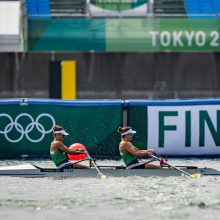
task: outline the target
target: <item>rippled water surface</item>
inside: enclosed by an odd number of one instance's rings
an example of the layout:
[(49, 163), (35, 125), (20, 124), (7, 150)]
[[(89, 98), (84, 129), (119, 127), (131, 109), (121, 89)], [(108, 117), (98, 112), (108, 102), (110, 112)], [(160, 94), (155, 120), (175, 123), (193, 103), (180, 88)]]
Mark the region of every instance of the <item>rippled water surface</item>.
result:
[[(134, 176), (125, 178), (109, 178), (105, 180), (93, 178), (29, 178), (7, 177), (0, 177), (0, 219), (14, 219), (18, 220), (35, 219), (51, 219), (55, 220), (62, 219), (107, 219), (111, 220), (118, 219), (122, 220), (157, 219), (220, 219), (220, 176), (206, 177), (202, 177), (198, 179), (192, 179), (184, 177), (166, 177), (168, 178), (156, 177), (146, 178)], [(220, 159), (198, 160), (199, 159), (183, 160), (171, 159), (169, 162), (176, 165), (197, 165), (201, 167), (212, 167), (220, 170)], [(1, 166), (31, 162), (27, 161), (9, 160), (11, 161), (1, 160), (0, 165)], [(45, 167), (54, 167), (50, 160), (40, 160), (33, 163)], [(114, 164), (121, 165), (121, 161), (101, 161), (102, 164)]]

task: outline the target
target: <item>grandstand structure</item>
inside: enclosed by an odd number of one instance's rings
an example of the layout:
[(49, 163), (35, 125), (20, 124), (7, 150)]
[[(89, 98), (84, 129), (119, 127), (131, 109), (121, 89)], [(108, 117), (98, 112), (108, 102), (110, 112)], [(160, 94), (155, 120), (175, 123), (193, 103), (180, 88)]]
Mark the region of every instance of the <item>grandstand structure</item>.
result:
[[(220, 2), (216, 0), (151, 0), (139, 0), (143, 3), (147, 4), (143, 7), (146, 7), (145, 14), (135, 10), (131, 13), (121, 13), (123, 10), (123, 0), (113, 1), (111, 2), (117, 2), (114, 6), (108, 7), (111, 1), (81, 0), (22, 0), (23, 4), (26, 8), (28, 16), (31, 17), (46, 17), (50, 16), (57, 17), (88, 16), (126, 16), (141, 16), (148, 17), (148, 16), (161, 17), (211, 17), (209, 16), (215, 17), (220, 15)], [(95, 4), (102, 9), (109, 9), (105, 11), (99, 10), (95, 13), (91, 11)], [(131, 2), (138, 2), (130, 0), (130, 5), (135, 4)], [(112, 13), (113, 9), (118, 13)]]
[(155, 0), (153, 4), (153, 14), (157, 17), (171, 17), (169, 16), (175, 17), (173, 16), (181, 17), (186, 15), (185, 1), (183, 0)]
[[(59, 75), (62, 61), (70, 59), (76, 61), (77, 72), (81, 73), (77, 81), (77, 98), (176, 98), (220, 96), (219, 62), (220, 40), (220, 1), (214, 0), (74, 0), (0, 0), (0, 52), (10, 52), (0, 54), (0, 74), (5, 76), (4, 81), (0, 82), (0, 97), (49, 97), (49, 77), (50, 67), (54, 66)], [(17, 6), (14, 8), (9, 8), (10, 3)], [(137, 81), (137, 75), (141, 80)]]
[(58, 17), (84, 16), (86, 15), (87, 11), (87, 1), (85, 0), (61, 0), (63, 1), (57, 0), (22, 0), (24, 4), (22, 5), (26, 8), (28, 17), (37, 18), (43, 18), (41, 17), (47, 18), (51, 16)]
[(204, 18), (206, 17), (210, 18), (211, 17), (215, 18), (220, 16), (220, 1), (212, 0), (195, 0), (193, 1), (189, 0), (185, 0), (185, 5), (186, 11), (190, 18), (195, 16)]
[(220, 1), (212, 0), (155, 0), (153, 4), (153, 9), (154, 7), (153, 13), (155, 16), (170, 17), (185, 17), (185, 16), (189, 18), (207, 18), (214, 17), (212, 18), (219, 17), (220, 15)]

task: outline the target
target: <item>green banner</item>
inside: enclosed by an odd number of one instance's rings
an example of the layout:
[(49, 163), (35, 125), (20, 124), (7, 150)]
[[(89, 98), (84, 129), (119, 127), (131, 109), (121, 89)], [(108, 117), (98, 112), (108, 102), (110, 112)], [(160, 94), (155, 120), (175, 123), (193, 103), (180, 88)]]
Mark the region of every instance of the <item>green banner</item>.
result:
[(92, 50), (96, 51), (119, 52), (129, 52), (172, 51), (220, 51), (220, 19), (190, 19), (184, 18), (174, 19), (166, 18), (162, 19), (144, 18), (94, 18), (90, 19), (86, 18), (64, 18), (62, 19), (53, 19), (45, 20), (29, 19), (28, 46), (29, 50), (34, 51), (46, 51), (50, 50), (57, 51), (88, 51)]
[(220, 19), (150, 19), (140, 18), (138, 19), (129, 18), (125, 19), (106, 19), (106, 51), (220, 51)]
[(0, 140), (1, 144), (0, 149), (0, 157), (18, 157), (22, 155), (49, 155), (50, 144), (53, 139), (52, 127), (56, 124), (62, 125), (70, 135), (65, 138), (64, 143), (67, 147), (74, 143), (81, 143), (86, 146), (90, 153), (99, 157), (110, 157), (118, 155), (118, 144), (120, 140), (117, 129), (122, 123), (122, 107), (118, 103), (117, 105), (107, 106), (92, 106), (55, 106), (45, 105), (9, 106), (0, 106)]
[(28, 19), (28, 50), (33, 51), (47, 51), (51, 50), (56, 51), (91, 51), (89, 50), (98, 51), (105, 51), (105, 20), (103, 19), (66, 18), (54, 19)]
[(147, 139), (148, 139), (147, 135), (148, 131), (147, 122), (147, 107), (139, 106), (131, 106), (129, 104), (127, 108), (128, 112), (128, 124), (130, 127), (131, 125), (133, 129), (137, 131), (137, 132), (133, 137), (133, 142), (134, 146), (136, 146), (141, 149), (145, 149), (148, 148), (147, 143)]

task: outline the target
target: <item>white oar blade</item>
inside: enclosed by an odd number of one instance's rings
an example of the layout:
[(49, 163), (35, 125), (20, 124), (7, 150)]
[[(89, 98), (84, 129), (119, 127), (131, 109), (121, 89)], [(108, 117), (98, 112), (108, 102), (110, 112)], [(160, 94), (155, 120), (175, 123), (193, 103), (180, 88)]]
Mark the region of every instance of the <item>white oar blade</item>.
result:
[(107, 176), (103, 174), (99, 173), (98, 173), (97, 177), (100, 179), (104, 179), (102, 180), (107, 179)]
[(107, 176), (105, 175), (101, 175), (101, 177), (99, 178), (103, 179), (107, 179)]

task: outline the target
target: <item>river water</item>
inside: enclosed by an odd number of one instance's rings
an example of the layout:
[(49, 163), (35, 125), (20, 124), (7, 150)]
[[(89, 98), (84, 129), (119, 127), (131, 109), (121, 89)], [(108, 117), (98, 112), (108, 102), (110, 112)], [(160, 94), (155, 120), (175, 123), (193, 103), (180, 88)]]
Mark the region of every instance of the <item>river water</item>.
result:
[[(193, 179), (181, 176), (177, 177), (154, 177), (146, 178), (134, 176), (125, 178), (115, 178), (111, 177), (107, 179), (85, 178), (36, 178), (0, 177), (0, 219), (5, 220), (24, 220), (29, 219), (34, 220), (65, 219), (96, 220), (100, 219), (113, 220), (117, 219), (121, 220), (174, 219), (201, 219), (216, 220), (220, 219), (220, 176), (210, 176)], [(168, 162), (174, 165), (197, 165), (201, 167), (212, 167), (220, 170), (220, 159), (170, 159)], [(1, 160), (0, 166), (11, 165), (32, 162), (27, 160)], [(33, 162), (37, 165), (44, 167), (54, 167), (50, 160), (39, 160)], [(117, 165), (121, 165), (122, 161), (98, 161), (96, 163)]]

